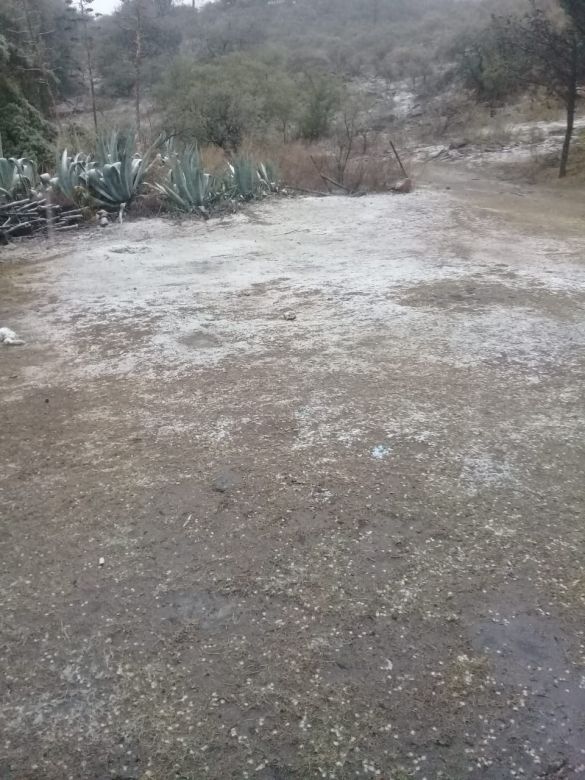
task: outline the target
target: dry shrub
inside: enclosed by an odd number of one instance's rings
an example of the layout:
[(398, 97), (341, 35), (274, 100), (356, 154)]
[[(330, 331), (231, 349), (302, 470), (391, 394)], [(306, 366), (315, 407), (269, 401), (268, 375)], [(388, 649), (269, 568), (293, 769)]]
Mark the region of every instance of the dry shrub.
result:
[(370, 155), (350, 160), (345, 176), (345, 183), (353, 190), (361, 190), (371, 192), (388, 191), (402, 177), (396, 161), (388, 157), (378, 157)]
[(155, 217), (161, 214), (169, 211), (168, 205), (164, 198), (156, 191), (149, 191), (136, 197), (132, 202), (130, 208), (130, 212), (133, 217)]
[(424, 144), (436, 144), (439, 138), (444, 144), (455, 139), (464, 138), (470, 141), (474, 139), (490, 121), (490, 111), (486, 106), (478, 104), (470, 95), (463, 91), (450, 91), (430, 101), (426, 107), (425, 113), (414, 130), (417, 140)]
[(278, 149), (274, 159), (284, 186), (322, 192), (324, 183), (315, 165), (321, 167), (326, 157), (326, 153), (323, 148), (316, 145), (308, 145), (296, 142), (283, 145)]
[[(308, 144), (300, 142), (292, 142), (285, 144), (249, 144), (247, 150), (255, 159), (272, 161), (277, 167), (283, 186), (304, 191), (328, 192), (326, 191), (341, 191), (323, 178), (320, 173), (336, 181), (340, 179), (336, 153), (331, 142)], [(343, 183), (350, 191), (386, 191), (402, 176), (389, 146), (381, 141), (370, 146), (365, 154), (358, 153), (351, 156), (345, 169)], [(359, 145), (359, 153), (364, 148)]]
[(225, 171), (227, 160), (228, 159), (225, 151), (218, 146), (210, 145), (201, 148), (200, 152), (203, 165), (206, 171), (213, 174), (219, 174)]
[[(334, 180), (339, 181), (339, 169), (334, 142), (330, 140), (311, 144), (296, 141), (287, 143), (274, 139), (246, 139), (237, 154), (261, 162), (269, 162), (275, 165), (283, 186), (301, 191), (328, 192), (340, 192), (340, 190), (322, 178), (321, 173)], [(345, 186), (352, 191), (388, 191), (402, 176), (386, 137), (374, 136), (367, 146), (365, 154), (363, 142), (356, 143), (356, 151), (349, 159), (343, 177)], [(215, 174), (222, 174), (231, 155), (216, 146), (205, 146), (200, 151), (205, 170)], [(151, 182), (167, 170), (156, 171), (156, 165), (149, 177)]]

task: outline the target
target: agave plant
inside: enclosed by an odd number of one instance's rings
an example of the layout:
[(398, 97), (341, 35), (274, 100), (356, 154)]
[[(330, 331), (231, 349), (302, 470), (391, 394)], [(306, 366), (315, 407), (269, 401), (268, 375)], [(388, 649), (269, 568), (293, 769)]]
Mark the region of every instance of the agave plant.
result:
[(12, 200), (16, 188), (19, 182), (19, 175), (16, 160), (13, 158), (6, 158), (2, 157), (0, 160), (0, 195), (7, 200)]
[(234, 197), (247, 201), (253, 199), (258, 193), (260, 187), (260, 183), (255, 164), (250, 160), (246, 158), (236, 158), (229, 166), (229, 171), (230, 175), (228, 178), (232, 188)]
[(164, 195), (171, 203), (182, 211), (191, 212), (195, 210), (204, 210), (206, 206), (215, 196), (213, 185), (213, 179), (210, 174), (204, 172), (198, 149), (194, 147), (189, 147), (180, 154), (174, 157), (170, 162), (171, 169), (167, 181), (155, 184), (156, 189)]
[[(136, 153), (135, 137), (131, 134), (123, 136), (116, 133), (110, 136), (108, 144), (104, 143), (98, 153), (98, 162), (81, 173), (80, 177), (93, 199), (102, 206), (109, 207), (119, 207), (130, 202), (139, 192), (146, 174), (153, 162), (157, 147), (153, 146), (142, 157)], [(114, 148), (114, 137), (117, 143)], [(103, 162), (106, 157), (108, 161)]]
[(165, 164), (169, 163), (180, 155), (175, 136), (162, 140), (159, 146), (159, 151), (161, 162)]
[(250, 159), (241, 157), (236, 159), (229, 165), (227, 185), (233, 197), (246, 201), (262, 196), (276, 190), (276, 178), (274, 170), (270, 164), (257, 164)]
[(111, 164), (119, 160), (126, 150), (129, 145), (134, 153), (135, 149), (135, 137), (132, 132), (124, 133), (119, 130), (112, 130), (111, 132), (103, 133), (99, 135), (96, 142), (95, 158), (99, 166), (107, 164)]
[(259, 163), (257, 171), (261, 184), (267, 192), (277, 192), (278, 188), (278, 175), (275, 167), (270, 163)]
[(80, 191), (85, 187), (85, 174), (96, 164), (91, 162), (89, 156), (79, 153), (73, 157), (69, 157), (67, 149), (58, 157), (56, 168), (56, 175), (49, 180), (51, 187), (62, 194), (69, 201), (75, 203), (79, 200)]
[(28, 196), (38, 181), (38, 177), (35, 164), (29, 159), (25, 158), (19, 158), (21, 159), (0, 157), (0, 196), (9, 202), (21, 196)]

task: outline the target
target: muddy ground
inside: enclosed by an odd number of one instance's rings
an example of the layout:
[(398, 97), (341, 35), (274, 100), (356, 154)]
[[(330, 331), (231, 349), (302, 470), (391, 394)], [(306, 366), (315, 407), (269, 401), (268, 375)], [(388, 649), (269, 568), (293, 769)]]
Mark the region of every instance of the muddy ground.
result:
[(17, 245), (0, 254), (0, 325), (13, 327), (26, 341), (25, 347), (0, 347), (1, 437), (0, 505), (2, 516), (0, 770), (2, 780), (301, 778), (571, 778), (585, 775), (585, 579), (584, 568), (585, 207), (570, 195), (495, 183), (449, 167), (411, 196), (278, 200), (208, 224), (141, 221), (71, 238), (57, 246)]

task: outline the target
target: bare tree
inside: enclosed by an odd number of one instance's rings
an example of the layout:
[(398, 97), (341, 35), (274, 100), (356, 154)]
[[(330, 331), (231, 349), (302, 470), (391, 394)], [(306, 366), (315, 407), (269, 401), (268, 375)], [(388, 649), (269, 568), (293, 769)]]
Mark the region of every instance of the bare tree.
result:
[(48, 100), (48, 109), (54, 120), (58, 122), (58, 114), (56, 104), (56, 81), (54, 73), (50, 66), (46, 40), (51, 31), (46, 29), (43, 23), (42, 8), (30, 0), (23, 0), (21, 8), (22, 8), (25, 36), (24, 46), (30, 57), (29, 71), (35, 73), (35, 80), (38, 91), (39, 103), (47, 108)]
[(98, 122), (94, 71), (95, 73), (94, 60), (94, 40), (90, 28), (94, 18), (94, 13), (92, 5), (93, 0), (65, 0), (67, 5), (76, 12), (75, 20), (80, 22), (82, 30), (82, 38), (86, 59), (87, 75), (89, 86), (93, 118), (95, 132), (98, 133)]
[(123, 17), (126, 21), (128, 26), (125, 28), (131, 33), (133, 45), (132, 60), (134, 75), (134, 95), (135, 123), (138, 136), (141, 136), (141, 104), (142, 82), (142, 72), (144, 52), (144, 32), (145, 10), (145, 0), (122, 0), (124, 13)]
[(344, 185), (347, 168), (359, 138), (362, 142), (362, 151), (367, 147), (367, 113), (363, 102), (353, 97), (348, 97), (342, 108), (335, 124), (333, 134), (336, 171), (336, 178), (338, 182)]
[(561, 5), (579, 33), (581, 37), (585, 38), (585, 3), (581, 0), (561, 0)]
[(154, 0), (154, 5), (157, 17), (161, 17), (167, 15), (172, 9), (174, 5), (174, 0)]
[(134, 4), (136, 25), (135, 26), (135, 42), (134, 59), (135, 81), (135, 116), (137, 133), (140, 138), (141, 131), (141, 82), (142, 68), (143, 46), (143, 0), (135, 0)]

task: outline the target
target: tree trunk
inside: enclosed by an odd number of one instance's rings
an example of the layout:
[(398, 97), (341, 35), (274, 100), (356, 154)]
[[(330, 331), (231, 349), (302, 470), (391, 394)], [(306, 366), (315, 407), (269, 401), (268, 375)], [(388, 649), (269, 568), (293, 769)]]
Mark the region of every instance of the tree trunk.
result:
[[(29, 37), (28, 46), (32, 55), (34, 68), (40, 76), (35, 79), (35, 84), (39, 102), (45, 109), (50, 111), (54, 120), (60, 128), (61, 124), (57, 108), (56, 97), (52, 87), (54, 75), (47, 65), (45, 45), (42, 32), (40, 28), (40, 20), (38, 16), (34, 24), (28, 0), (23, 3), (24, 17)], [(47, 103), (45, 97), (49, 99)]]
[(94, 79), (92, 62), (92, 58), (90, 50), (88, 49), (87, 57), (88, 63), (88, 71), (92, 109), (95, 132), (97, 137), (98, 131), (98, 122)]
[(559, 175), (559, 178), (566, 178), (568, 165), (571, 143), (573, 135), (576, 109), (576, 105), (578, 94), (578, 78), (577, 74), (578, 66), (578, 46), (575, 40), (572, 52), (572, 61), (573, 65), (572, 70), (571, 81), (566, 99), (566, 107), (567, 119), (565, 137), (562, 151)]
[(82, 18), (84, 37), (84, 42), (86, 49), (88, 76), (94, 126), (96, 137), (98, 133), (98, 123), (95, 89), (95, 82), (93, 70), (93, 40), (89, 33), (88, 14), (92, 12), (86, 8), (85, 4), (82, 0), (80, 7)]
[(140, 113), (141, 101), (141, 75), (142, 53), (142, 0), (138, 0), (136, 7), (135, 53), (135, 60), (134, 64), (135, 70), (135, 108), (136, 128), (139, 139), (141, 132), (141, 117)]

